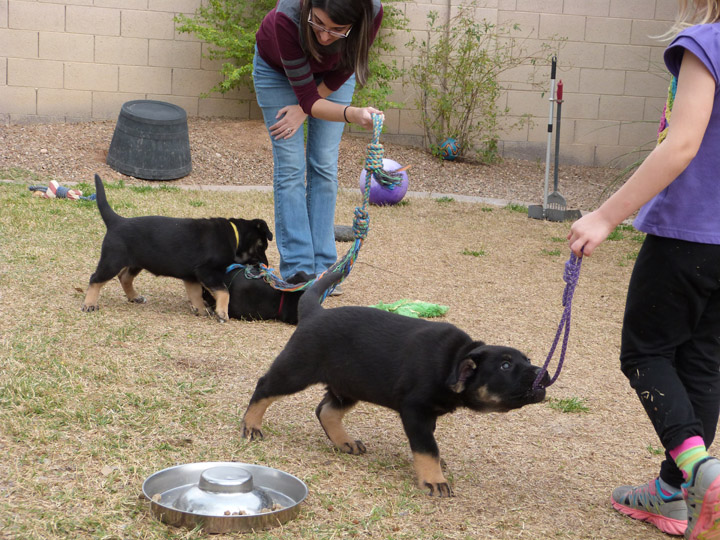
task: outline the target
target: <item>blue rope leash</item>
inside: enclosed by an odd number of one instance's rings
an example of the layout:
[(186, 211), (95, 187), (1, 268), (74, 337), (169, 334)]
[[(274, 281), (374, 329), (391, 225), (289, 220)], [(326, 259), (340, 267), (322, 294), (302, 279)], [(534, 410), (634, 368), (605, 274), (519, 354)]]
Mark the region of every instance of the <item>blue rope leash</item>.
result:
[(549, 364), (554, 354), (564, 327), (564, 336), (557, 368), (555, 373), (548, 384), (543, 387), (548, 387), (556, 381), (561, 371), (564, 361), (569, 337), (573, 294), (579, 279), (582, 258), (571, 253), (569, 260), (565, 264), (563, 279), (566, 283), (563, 295), (562, 302), (564, 309), (554, 341), (543, 366), (541, 370), (538, 374), (531, 388), (535, 389), (541, 386), (541, 381), (548, 369)]

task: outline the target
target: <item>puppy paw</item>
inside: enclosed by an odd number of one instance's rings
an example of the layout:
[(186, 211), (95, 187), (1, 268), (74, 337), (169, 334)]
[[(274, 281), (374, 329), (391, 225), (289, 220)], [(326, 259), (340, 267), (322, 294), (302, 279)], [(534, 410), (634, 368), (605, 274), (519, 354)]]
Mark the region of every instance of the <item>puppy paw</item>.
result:
[(248, 426), (243, 423), (241, 433), (242, 438), (251, 440), (249, 441), (261, 440), (265, 437), (262, 432), (259, 428)]
[(80, 309), (84, 312), (90, 312), (99, 311), (99, 306), (96, 304), (89, 305), (85, 304), (84, 303)]
[(446, 482), (441, 482), (437, 483), (420, 481), (420, 488), (427, 491), (428, 496), (446, 497), (453, 497), (454, 495), (451, 486)]
[(134, 298), (128, 298), (128, 302), (133, 303), (139, 304), (143, 304), (147, 303), (147, 301), (145, 297), (140, 295)]
[(227, 323), (228, 321), (228, 317), (226, 313), (222, 312), (217, 312), (217, 310), (214, 314), (219, 323)]
[(353, 455), (359, 455), (366, 454), (367, 450), (363, 443), (359, 439), (354, 441), (348, 441), (344, 443), (337, 448), (344, 452)]

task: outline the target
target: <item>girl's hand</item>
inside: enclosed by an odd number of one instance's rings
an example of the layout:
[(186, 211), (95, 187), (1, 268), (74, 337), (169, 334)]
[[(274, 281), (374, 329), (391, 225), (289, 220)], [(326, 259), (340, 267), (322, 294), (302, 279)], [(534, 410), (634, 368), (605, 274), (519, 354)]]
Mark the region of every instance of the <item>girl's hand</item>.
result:
[(346, 112), (347, 119), (356, 124), (368, 130), (372, 130), (373, 125), (372, 114), (384, 114), (383, 112), (372, 107), (365, 107), (361, 108), (357, 107), (349, 107)]
[(275, 139), (287, 139), (293, 136), (301, 127), (307, 116), (299, 105), (291, 105), (281, 108), (276, 117), (278, 121), (270, 127), (270, 135)]
[(570, 248), (576, 256), (581, 257), (584, 255), (590, 256), (594, 250), (615, 228), (612, 222), (605, 218), (599, 210), (597, 210), (586, 215), (574, 222), (567, 237)]

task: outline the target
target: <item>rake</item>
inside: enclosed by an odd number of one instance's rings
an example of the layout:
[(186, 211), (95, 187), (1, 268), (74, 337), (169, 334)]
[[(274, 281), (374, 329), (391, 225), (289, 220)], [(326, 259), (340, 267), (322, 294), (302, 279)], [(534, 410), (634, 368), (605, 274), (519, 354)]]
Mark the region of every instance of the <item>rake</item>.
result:
[(544, 184), (542, 205), (530, 205), (528, 212), (529, 217), (535, 219), (546, 219), (546, 210), (548, 202), (548, 194), (549, 172), (553, 132), (554, 105), (555, 101), (555, 82), (557, 62), (557, 57), (553, 56), (551, 60), (550, 95), (549, 99), (550, 107), (548, 118), (548, 124), (547, 129), (548, 135), (546, 151)]
[(558, 172), (559, 156), (560, 134), (561, 112), (562, 104), (563, 84), (561, 79), (557, 85), (556, 95), (557, 115), (555, 134), (554, 169), (554, 190), (546, 197), (545, 212), (545, 217), (550, 221), (554, 221), (559, 222), (564, 221), (566, 217), (567, 203), (565, 199), (558, 191)]

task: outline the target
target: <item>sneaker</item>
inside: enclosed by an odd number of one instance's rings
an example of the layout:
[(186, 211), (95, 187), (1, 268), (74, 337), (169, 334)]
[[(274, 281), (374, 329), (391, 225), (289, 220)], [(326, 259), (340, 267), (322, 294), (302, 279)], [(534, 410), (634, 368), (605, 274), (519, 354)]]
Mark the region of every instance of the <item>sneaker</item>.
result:
[(720, 540), (720, 460), (710, 457), (697, 464), (693, 471), (693, 479), (690, 485), (683, 484), (683, 490), (688, 510), (688, 523), (685, 538), (691, 540)]
[(638, 486), (620, 486), (613, 491), (611, 498), (612, 506), (618, 511), (634, 519), (650, 523), (666, 534), (682, 536), (687, 527), (688, 509), (681, 491), (676, 491), (668, 496), (662, 492), (659, 477), (646, 484)]

